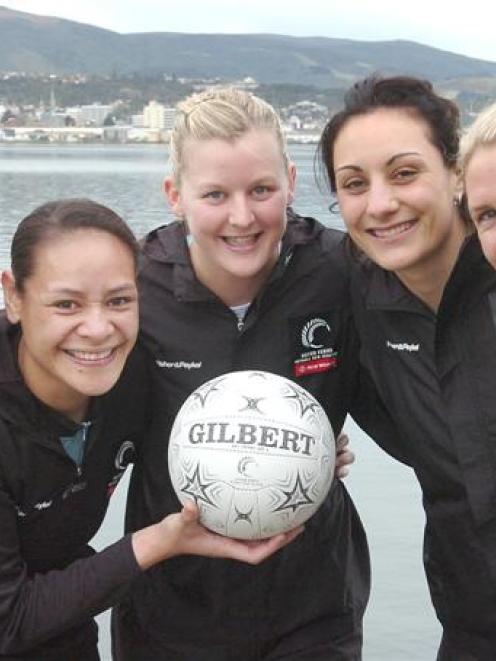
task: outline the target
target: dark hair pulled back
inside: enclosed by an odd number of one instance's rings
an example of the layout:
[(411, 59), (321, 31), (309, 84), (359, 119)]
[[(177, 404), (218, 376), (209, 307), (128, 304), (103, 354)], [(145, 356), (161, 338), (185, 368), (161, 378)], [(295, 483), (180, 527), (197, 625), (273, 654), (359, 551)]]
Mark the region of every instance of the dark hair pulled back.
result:
[(92, 229), (109, 233), (118, 239), (129, 248), (137, 269), (139, 247), (133, 232), (121, 217), (111, 209), (89, 199), (81, 198), (71, 198), (52, 201), (44, 204), (35, 209), (19, 223), (13, 238), (11, 246), (11, 266), (18, 292), (23, 292), (26, 279), (34, 272), (36, 257), (36, 249), (42, 243), (61, 234), (81, 229)]
[(428, 81), (406, 76), (384, 77), (373, 75), (355, 83), (346, 93), (344, 99), (344, 108), (333, 116), (327, 123), (320, 138), (319, 146), (320, 166), (325, 171), (332, 192), (336, 193), (336, 183), (334, 171), (334, 149), (336, 140), (342, 128), (353, 117), (370, 113), (382, 108), (404, 109), (411, 112), (426, 123), (430, 130), (430, 139), (441, 154), (445, 165), (451, 167), (455, 165), (458, 157), (460, 134), (460, 117), (458, 108), (454, 102), (438, 95)]

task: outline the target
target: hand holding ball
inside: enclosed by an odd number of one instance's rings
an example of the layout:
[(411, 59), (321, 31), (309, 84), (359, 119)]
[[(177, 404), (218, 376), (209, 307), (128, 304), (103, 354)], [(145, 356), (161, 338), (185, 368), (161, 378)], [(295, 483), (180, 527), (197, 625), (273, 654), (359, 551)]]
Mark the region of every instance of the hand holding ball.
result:
[(176, 416), (169, 443), (169, 467), (172, 483), (180, 501), (194, 500), (199, 506), (201, 521), (207, 528), (226, 536), (242, 539), (260, 539), (293, 529), (310, 518), (322, 503), (332, 482), (335, 464), (335, 443), (332, 429), (324, 410), (313, 396), (293, 381), (268, 372), (254, 371), (240, 371), (222, 375), (200, 386), (186, 400)]

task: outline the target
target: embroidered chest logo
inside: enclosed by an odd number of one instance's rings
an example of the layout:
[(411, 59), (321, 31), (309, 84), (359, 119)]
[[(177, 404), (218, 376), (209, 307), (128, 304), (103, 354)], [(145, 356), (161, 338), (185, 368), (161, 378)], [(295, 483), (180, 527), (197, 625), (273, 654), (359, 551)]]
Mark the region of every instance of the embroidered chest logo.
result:
[(183, 370), (187, 371), (200, 369), (202, 366), (202, 361), (190, 361), (178, 360), (174, 361), (162, 360), (157, 358), (155, 362), (158, 367), (162, 369), (177, 370)]
[(396, 351), (401, 352), (414, 353), (419, 352), (420, 347), (420, 343), (398, 342), (392, 342), (387, 339), (386, 344), (387, 348)]
[(329, 334), (331, 330), (329, 324), (324, 319), (318, 318), (314, 318), (304, 325), (301, 335), (301, 341), (303, 346), (313, 349), (321, 349), (324, 345), (321, 343), (316, 343), (315, 338), (316, 332), (320, 329), (325, 329)]
[(329, 313), (321, 313), (290, 321), (293, 340), (293, 369), (295, 377), (301, 377), (306, 375), (331, 371), (338, 366), (338, 352), (335, 347), (335, 333), (330, 322)]
[(114, 462), (115, 469), (118, 471), (107, 485), (107, 494), (109, 498), (112, 495), (125, 471), (127, 466), (135, 460), (136, 451), (134, 443), (130, 440), (126, 440), (120, 446), (116, 455)]

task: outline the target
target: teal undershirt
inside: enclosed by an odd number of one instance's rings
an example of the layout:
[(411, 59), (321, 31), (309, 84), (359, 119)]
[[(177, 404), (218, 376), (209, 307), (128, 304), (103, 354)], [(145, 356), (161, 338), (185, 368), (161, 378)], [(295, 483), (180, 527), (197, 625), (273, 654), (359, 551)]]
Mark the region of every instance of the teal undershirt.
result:
[(63, 446), (68, 456), (75, 462), (77, 466), (82, 466), (88, 433), (91, 422), (83, 422), (74, 435), (70, 436), (61, 436), (60, 439)]

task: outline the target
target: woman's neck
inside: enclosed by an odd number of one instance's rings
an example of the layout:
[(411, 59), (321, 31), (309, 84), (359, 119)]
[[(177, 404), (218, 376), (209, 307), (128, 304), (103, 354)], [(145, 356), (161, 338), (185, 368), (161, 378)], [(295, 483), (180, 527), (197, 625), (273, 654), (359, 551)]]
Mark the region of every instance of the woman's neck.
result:
[(465, 222), (460, 219), (453, 231), (437, 253), (431, 254), (425, 263), (420, 263), (414, 268), (396, 272), (397, 276), (408, 289), (428, 306), (432, 311), (437, 312), (443, 296), (444, 290), (456, 263), (463, 243), (468, 235), (472, 233), (472, 229)]
[(76, 422), (84, 421), (90, 402), (90, 397), (78, 392), (66, 384), (62, 383), (48, 373), (34, 361), (27, 350), (21, 337), (18, 348), (18, 365), (24, 381), (28, 389), (32, 392), (34, 396), (46, 405)]
[(216, 267), (212, 268), (211, 264), (202, 259), (202, 255), (190, 247), (190, 254), (193, 267), (197, 279), (229, 307), (240, 305), (253, 301), (264, 287), (277, 261), (277, 255), (272, 262), (267, 264), (257, 272), (247, 275), (230, 273), (226, 270), (222, 271)]

